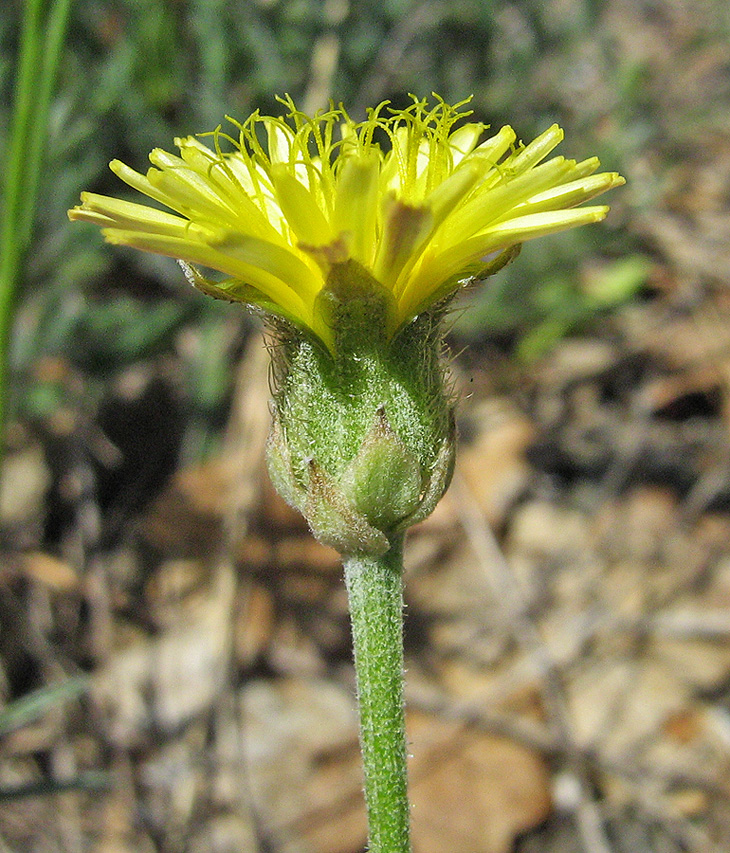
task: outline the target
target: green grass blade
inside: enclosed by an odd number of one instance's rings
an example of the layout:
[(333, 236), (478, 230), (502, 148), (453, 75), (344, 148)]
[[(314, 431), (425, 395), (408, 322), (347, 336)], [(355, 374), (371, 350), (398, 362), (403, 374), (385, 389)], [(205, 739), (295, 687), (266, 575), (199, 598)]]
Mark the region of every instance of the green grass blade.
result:
[(18, 245), (18, 225), (24, 200), (23, 185), (25, 170), (24, 154), (26, 141), (33, 122), (35, 80), (39, 58), (42, 1), (38, 0), (29, 0), (25, 6), (17, 73), (14, 104), (8, 147), (2, 223), (0, 234), (0, 292), (1, 320), (10, 304), (19, 258), (23, 249)]
[(71, 0), (57, 0), (49, 12), (43, 56), (43, 61), (38, 81), (33, 128), (26, 141), (25, 170), (25, 202), (22, 207), (18, 230), (24, 247), (29, 246), (38, 199), (38, 188), (43, 162), (43, 152), (47, 141), (51, 100), (54, 90), (71, 7)]
[(111, 785), (111, 778), (109, 773), (102, 771), (87, 771), (67, 780), (41, 780), (14, 786), (0, 786), (0, 802), (4, 802), (31, 797), (46, 796), (74, 791), (79, 792), (94, 792), (104, 789), (108, 789)]
[(28, 0), (25, 4), (15, 87), (15, 96), (8, 143), (0, 238), (0, 460), (4, 443), (3, 432), (7, 399), (7, 360), (17, 287), (23, 259), (30, 243), (37, 202), (37, 196), (43, 152), (47, 137), (49, 109), (69, 17), (71, 0), (56, 0), (44, 21), (43, 16), (44, 0)]
[(88, 689), (89, 681), (86, 676), (78, 676), (66, 680), (56, 685), (40, 688), (12, 702), (0, 711), (0, 735), (4, 735), (14, 730), (32, 722), (60, 703), (69, 699), (78, 697)]

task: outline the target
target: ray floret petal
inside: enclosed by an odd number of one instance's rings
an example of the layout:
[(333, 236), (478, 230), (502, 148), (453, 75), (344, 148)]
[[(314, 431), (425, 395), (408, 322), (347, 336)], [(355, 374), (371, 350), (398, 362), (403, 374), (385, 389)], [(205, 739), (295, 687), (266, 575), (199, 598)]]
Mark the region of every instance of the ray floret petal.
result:
[(468, 100), (451, 106), (436, 96), (432, 102), (414, 97), (406, 110), (391, 109), (387, 101), (370, 111), (365, 121), (355, 122), (341, 105), (308, 117), (288, 97), (280, 100), (286, 111), (280, 118), (255, 113), (242, 123), (229, 119), (232, 130), (176, 139), (179, 156), (155, 148), (150, 155), (151, 166), (144, 175), (114, 159), (109, 167), (128, 185), (165, 209), (86, 192), (68, 216), (101, 226), (107, 241), (169, 256), (225, 274), (225, 281), (215, 281), (194, 270), (193, 280), (209, 294), (262, 307), (266, 313), (279, 314), (333, 346), (333, 334), (317, 305), (340, 264), (357, 265), (374, 286), (391, 294), (395, 305), (390, 334), (473, 277), (486, 256), (509, 251), (523, 241), (603, 219), (607, 206), (578, 207), (585, 202), (625, 182), (618, 173), (596, 173), (600, 162), (594, 157), (579, 163), (551, 154), (564, 135), (556, 124), (527, 145), (517, 144), (515, 131), (507, 125), (485, 139), (486, 125), (468, 121)]

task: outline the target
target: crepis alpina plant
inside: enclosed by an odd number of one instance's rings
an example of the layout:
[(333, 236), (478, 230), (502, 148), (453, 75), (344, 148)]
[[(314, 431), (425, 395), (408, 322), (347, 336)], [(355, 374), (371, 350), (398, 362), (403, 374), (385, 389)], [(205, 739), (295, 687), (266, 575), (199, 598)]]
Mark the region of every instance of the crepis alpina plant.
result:
[[(515, 257), (523, 241), (603, 219), (609, 208), (583, 204), (625, 181), (616, 173), (599, 173), (597, 157), (578, 162), (550, 154), (564, 136), (556, 124), (525, 146), (508, 125), (489, 137), (483, 123), (469, 121), (468, 100), (452, 106), (435, 97), (433, 102), (416, 98), (402, 111), (382, 103), (358, 123), (341, 106), (307, 117), (287, 96), (281, 118), (254, 114), (242, 123), (229, 119), (231, 131), (175, 140), (180, 157), (156, 148), (150, 155), (152, 166), (144, 176), (115, 159), (109, 166), (124, 182), (170, 211), (86, 192), (69, 217), (101, 225), (106, 241), (178, 258), (190, 282), (205, 294), (254, 307), (266, 317), (273, 338), (274, 396), (267, 454), (270, 476), (282, 496), (305, 515), (315, 537), (342, 553), (352, 621), (371, 853), (403, 853), (410, 850), (403, 701), (402, 605), (402, 546), (406, 529), (429, 514), (449, 485), (455, 454), (454, 403), (443, 363), (441, 322), (451, 298), (461, 287), (486, 279)], [(224, 274), (213, 279), (196, 265)]]

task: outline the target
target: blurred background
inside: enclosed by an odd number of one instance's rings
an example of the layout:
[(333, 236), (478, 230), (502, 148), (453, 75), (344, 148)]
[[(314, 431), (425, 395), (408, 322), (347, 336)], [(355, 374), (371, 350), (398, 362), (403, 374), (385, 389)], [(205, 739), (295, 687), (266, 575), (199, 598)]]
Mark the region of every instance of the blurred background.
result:
[[(453, 487), (432, 518), (414, 530), (408, 544), (406, 646), (415, 853), (664, 853), (726, 850), (730, 842), (730, 13), (723, 0), (361, 0), (72, 0), (46, 112), (19, 150), (12, 141), (24, 17), (51, 4), (5, 0), (0, 18), (0, 162), (6, 186), (4, 253), (23, 248), (1, 301), (10, 333), (5, 394), (6, 445), (0, 482), (0, 848), (1, 852), (362, 853), (365, 835), (345, 594), (336, 555), (311, 540), (303, 523), (274, 496), (261, 463), (268, 422), (267, 356), (258, 324), (244, 310), (207, 299), (189, 287), (174, 261), (105, 246), (96, 229), (66, 221), (82, 190), (125, 195), (106, 164), (115, 157), (144, 172), (149, 150), (255, 110), (278, 114), (277, 94), (289, 93), (308, 112), (341, 100), (355, 119), (385, 98), (398, 107), (434, 91), (453, 103), (471, 94), (475, 118), (497, 127), (509, 122), (526, 141), (557, 120), (567, 132), (559, 153), (580, 159), (592, 155), (627, 178), (604, 224), (528, 244), (516, 262), (458, 304), (449, 321), (450, 358), (459, 404), (460, 460)], [(12, 239), (9, 176), (38, 149), (39, 179), (18, 182), (20, 200), (37, 206), (27, 240)]]

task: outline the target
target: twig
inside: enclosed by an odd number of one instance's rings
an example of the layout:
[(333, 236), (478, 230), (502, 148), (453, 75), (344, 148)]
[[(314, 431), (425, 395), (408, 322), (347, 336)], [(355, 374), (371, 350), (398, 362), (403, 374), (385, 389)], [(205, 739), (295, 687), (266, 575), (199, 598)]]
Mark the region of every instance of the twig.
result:
[[(269, 413), (267, 409), (269, 357), (260, 335), (252, 334), (238, 366), (232, 407), (225, 436), (224, 453), (227, 462), (236, 473), (235, 482), (230, 494), (228, 507), (224, 521), (224, 535), (217, 563), (218, 575), (238, 582), (233, 559), (248, 531), (251, 512), (259, 496), (260, 480), (263, 475), (264, 446), (269, 429)], [(217, 755), (226, 755), (234, 770), (237, 782), (238, 811), (246, 819), (251, 819), (259, 839), (261, 850), (265, 849), (265, 829), (259, 816), (252, 788), (246, 748), (244, 710), (238, 698), (230, 708), (230, 692), (221, 691), (215, 710), (215, 720), (222, 723), (216, 738)], [(225, 739), (225, 722), (232, 717), (235, 721), (236, 738), (233, 744)], [(244, 607), (247, 596), (246, 580), (242, 588), (237, 589)], [(233, 654), (231, 649), (229, 686), (234, 683)], [(235, 608), (231, 608), (231, 621), (235, 616)]]

